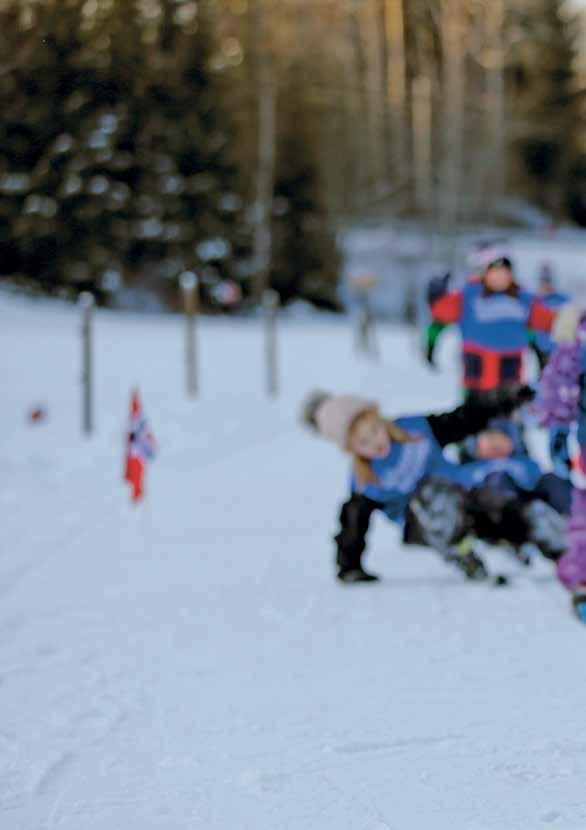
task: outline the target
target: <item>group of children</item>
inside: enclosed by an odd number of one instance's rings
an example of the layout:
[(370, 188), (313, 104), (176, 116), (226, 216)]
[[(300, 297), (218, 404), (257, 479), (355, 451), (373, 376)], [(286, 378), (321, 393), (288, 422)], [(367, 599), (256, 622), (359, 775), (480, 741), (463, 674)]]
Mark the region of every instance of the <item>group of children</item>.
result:
[[(370, 520), (377, 509), (401, 526), (404, 543), (429, 546), (470, 579), (485, 579), (488, 575), (477, 542), (504, 545), (524, 563), (535, 549), (556, 563), (561, 580), (571, 590), (575, 610), (586, 622), (586, 493), (573, 488), (569, 468), (568, 435), (572, 423), (579, 423), (578, 439), (586, 451), (586, 326), (580, 309), (555, 293), (550, 273), (542, 275), (540, 296), (524, 289), (516, 280), (509, 251), (497, 243), (483, 247), (476, 274), (459, 290), (450, 291), (447, 277), (433, 283), (429, 295), (431, 315), (427, 356), (432, 365), (436, 340), (445, 326), (458, 323), (461, 331), (464, 402), (452, 412), (386, 419), (376, 402), (355, 397), (314, 393), (304, 406), (305, 423), (352, 457), (351, 494), (340, 511), (340, 527), (336, 537), (338, 579), (346, 583), (375, 582), (378, 578), (364, 568), (363, 559)], [(530, 347), (539, 351), (544, 372), (535, 405), (542, 413), (542, 423), (550, 428), (553, 471), (545, 474), (529, 453), (523, 435), (522, 409), (535, 398), (535, 391), (523, 383), (524, 356)], [(452, 444), (458, 448), (457, 462), (444, 450)]]

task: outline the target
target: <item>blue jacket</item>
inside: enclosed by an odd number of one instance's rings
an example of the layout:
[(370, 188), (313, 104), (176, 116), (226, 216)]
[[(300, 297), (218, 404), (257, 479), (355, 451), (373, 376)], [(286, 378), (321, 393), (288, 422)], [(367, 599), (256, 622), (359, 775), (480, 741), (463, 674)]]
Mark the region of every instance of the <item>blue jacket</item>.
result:
[(521, 289), (516, 297), (505, 293), (495, 293), (485, 296), (483, 284), (475, 282), (469, 282), (462, 291), (462, 310), (460, 326), (464, 343), (482, 349), (498, 352), (522, 352), (529, 346), (529, 325), (537, 298), (534, 294)]
[[(475, 482), (480, 485), (491, 476), (499, 475), (510, 477), (519, 489), (531, 492), (536, 488), (543, 474), (538, 464), (530, 457), (519, 427), (511, 419), (499, 418), (491, 421), (488, 429), (497, 430), (506, 434), (512, 439), (514, 449), (510, 457), (502, 459), (485, 460), (474, 474)], [(474, 458), (477, 452), (477, 436), (473, 436), (465, 442), (465, 449), (469, 457)]]
[(477, 461), (459, 465), (448, 460), (435, 437), (425, 416), (404, 417), (396, 421), (398, 426), (414, 435), (420, 436), (420, 441), (407, 444), (392, 443), (389, 453), (385, 458), (372, 460), (371, 466), (379, 480), (378, 484), (369, 484), (361, 488), (354, 475), (352, 479), (352, 491), (363, 495), (382, 505), (385, 513), (392, 521), (403, 522), (410, 499), (422, 480), (429, 476), (439, 476), (459, 484), (467, 489), (482, 485), (488, 476), (494, 473), (504, 473), (509, 475), (524, 489), (533, 489), (541, 475), (539, 468), (530, 458), (515, 458), (492, 461)]
[(470, 281), (459, 291), (449, 293), (436, 300), (432, 307), (432, 316), (435, 324), (446, 324), (457, 323), (461, 329), (463, 344), (464, 385), (468, 390), (487, 391), (520, 382), (523, 374), (522, 357), (530, 344), (533, 331), (550, 331), (555, 317), (554, 312), (542, 303), (536, 295), (519, 288), (512, 292), (487, 292), (482, 281)]

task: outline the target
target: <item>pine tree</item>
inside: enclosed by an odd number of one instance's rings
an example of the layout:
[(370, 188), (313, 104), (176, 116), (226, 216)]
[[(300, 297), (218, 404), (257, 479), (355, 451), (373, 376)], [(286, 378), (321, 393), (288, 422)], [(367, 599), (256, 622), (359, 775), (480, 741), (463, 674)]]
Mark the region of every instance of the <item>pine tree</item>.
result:
[[(80, 34), (82, 26), (81, 1), (67, 0), (62, 4), (48, 0), (43, 4), (32, 5), (23, 19), (18, 2), (10, 3), (2, 12), (4, 71), (0, 79), (0, 163), (3, 174), (0, 183), (2, 237), (7, 243), (2, 270), (36, 277), (45, 288), (52, 288), (63, 278), (71, 242), (76, 230), (68, 221), (68, 213), (60, 210), (61, 199), (67, 196), (67, 169), (76, 150), (72, 129), (90, 91), (96, 86), (95, 74), (84, 62)], [(84, 165), (83, 155), (77, 155), (76, 169), (80, 172)], [(83, 248), (84, 240), (76, 240), (76, 244)]]
[(576, 152), (576, 109), (572, 102), (572, 92), (574, 80), (574, 22), (565, 15), (564, 0), (532, 0), (528, 3), (515, 4), (511, 14), (511, 25), (517, 28), (519, 36), (512, 50), (509, 66), (510, 95), (515, 107), (510, 114), (514, 147), (519, 158), (517, 185), (525, 189), (534, 200), (558, 216), (563, 214), (569, 182), (569, 165)]
[(49, 0), (33, 6), (28, 26), (24, 28), (16, 0), (2, 14), (7, 45), (12, 50), (0, 79), (1, 129), (0, 170), (4, 170), (0, 232), (10, 246), (2, 270), (23, 273), (52, 290), (63, 284), (100, 290), (105, 274), (120, 273), (128, 283), (147, 284), (160, 293), (176, 294), (176, 278), (184, 268), (199, 268), (209, 283), (233, 274), (247, 243), (236, 186), (236, 170), (229, 157), (234, 136), (222, 104), (221, 85), (212, 69), (213, 38), (205, 17), (205, 3), (198, 4), (199, 15), (186, 14), (196, 6), (161, 0), (161, 15), (153, 20), (142, 17), (138, 0), (123, 0), (98, 8), (91, 19), (85, 17), (83, 0)]
[(281, 113), (281, 119), (286, 117), (278, 155), (273, 222), (273, 257), (271, 273), (271, 286), (277, 290), (284, 302), (301, 296), (322, 308), (337, 308), (336, 288), (341, 264), (330, 218), (323, 206), (321, 181), (315, 158), (315, 145), (306, 131), (303, 105), (299, 105)]

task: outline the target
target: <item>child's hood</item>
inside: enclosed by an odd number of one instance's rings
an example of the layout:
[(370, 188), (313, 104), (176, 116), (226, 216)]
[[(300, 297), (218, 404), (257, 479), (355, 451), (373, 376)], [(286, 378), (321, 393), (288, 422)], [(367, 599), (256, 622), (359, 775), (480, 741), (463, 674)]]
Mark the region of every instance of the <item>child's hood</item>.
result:
[[(510, 457), (528, 456), (528, 451), (523, 438), (522, 433), (518, 425), (510, 419), (502, 418), (496, 418), (491, 421), (486, 429), (501, 432), (509, 436), (513, 444), (513, 450)], [(478, 435), (468, 437), (464, 444), (464, 449), (465, 457), (471, 460), (478, 460)]]

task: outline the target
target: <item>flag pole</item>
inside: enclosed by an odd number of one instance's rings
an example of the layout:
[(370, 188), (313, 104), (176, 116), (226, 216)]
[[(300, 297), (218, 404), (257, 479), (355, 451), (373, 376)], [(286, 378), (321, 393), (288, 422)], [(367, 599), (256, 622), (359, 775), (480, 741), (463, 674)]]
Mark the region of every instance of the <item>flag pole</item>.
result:
[(92, 434), (94, 426), (93, 409), (93, 333), (92, 319), (95, 302), (93, 296), (90, 292), (84, 291), (79, 295), (79, 302), (82, 312), (81, 338), (82, 342), (82, 432), (88, 437)]
[(186, 366), (186, 386), (187, 396), (192, 399), (198, 396), (198, 376), (196, 330), (196, 318), (199, 309), (198, 296), (198, 279), (195, 273), (191, 271), (186, 271), (180, 275), (180, 283), (183, 294), (183, 303), (186, 326), (185, 358)]

